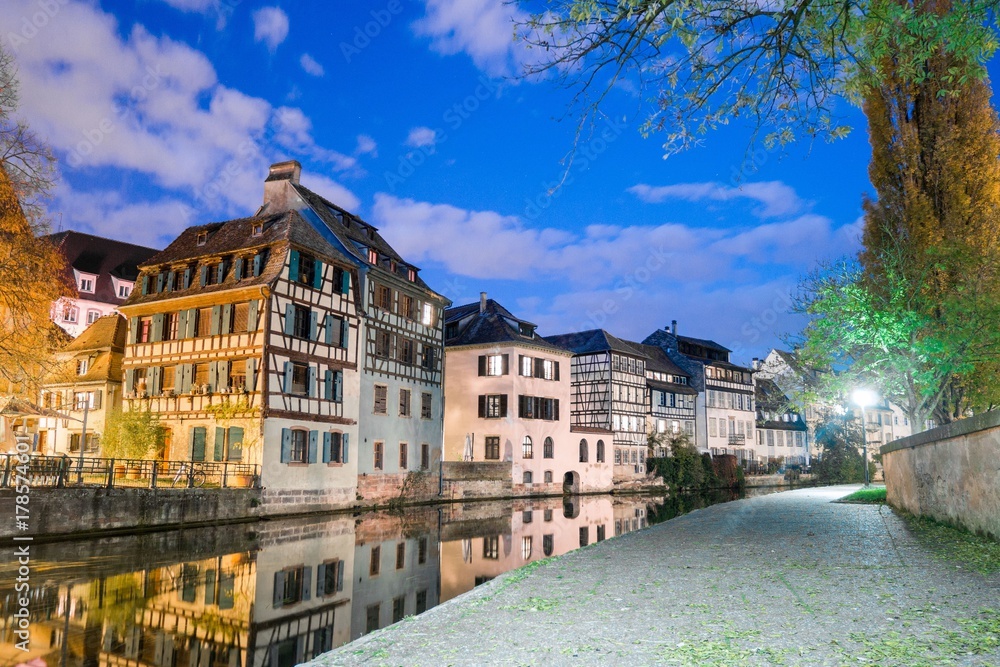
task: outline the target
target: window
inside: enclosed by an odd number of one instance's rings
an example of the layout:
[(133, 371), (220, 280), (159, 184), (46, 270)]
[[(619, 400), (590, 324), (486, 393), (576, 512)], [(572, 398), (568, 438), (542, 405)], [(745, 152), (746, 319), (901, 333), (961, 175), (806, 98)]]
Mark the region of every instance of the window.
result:
[(291, 447), (289, 453), (289, 462), (296, 463), (308, 463), (308, 431), (300, 429), (291, 429)]
[(614, 459), (614, 465), (622, 465), (622, 453), (620, 448), (615, 448), (614, 453), (615, 454)]
[(421, 419), (425, 419), (429, 420), (432, 419), (432, 394), (428, 392), (422, 392), (421, 397)]
[(147, 316), (138, 318), (138, 325), (135, 340), (138, 343), (144, 343), (151, 342), (152, 336), (152, 317)]
[(420, 466), (421, 470), (428, 470), (430, 466), (430, 445), (424, 442), (421, 446), (421, 453)]
[(500, 395), (485, 395), (479, 397), (479, 404), (480, 408), (479, 413), (480, 418), (505, 418), (507, 415), (507, 394)]
[(428, 541), (427, 537), (420, 537), (418, 540), (418, 564), (422, 565), (426, 563), (427, 559), (428, 551)]
[(415, 316), (415, 305), (413, 297), (405, 294), (401, 294), (399, 300), (399, 314), (407, 319), (413, 320)]
[(529, 459), (533, 458), (533, 445), (532, 441), (530, 437), (526, 435), (523, 440), (522, 447), (522, 458)]
[(375, 470), (383, 470), (384, 466), (384, 443), (380, 441), (375, 441), (373, 447), (373, 466)]
[(490, 560), (499, 560), (499, 536), (493, 536), (483, 538), (483, 558)]
[(543, 458), (550, 459), (554, 458), (554, 445), (553, 441), (551, 437), (546, 437), (543, 444)]
[(427, 608), (427, 591), (423, 590), (416, 593), (416, 602), (415, 613), (418, 614), (423, 613)]
[(436, 319), (434, 306), (430, 303), (424, 303), (422, 308), (421, 323), (426, 326), (433, 326)]
[(533, 484), (533, 475), (531, 471), (524, 471), (522, 478), (523, 484), (528, 485)]
[(589, 541), (589, 526), (584, 526), (579, 528), (579, 543), (580, 547), (584, 547), (588, 545)]
[(499, 376), (503, 374), (504, 370), (504, 365), (505, 355), (488, 355), (486, 358), (486, 376)]
[(319, 594), (324, 596), (331, 595), (343, 590), (343, 577), (344, 563), (340, 560), (328, 561), (318, 566), (318, 574)]
[(520, 356), (520, 375), (526, 377), (531, 377), (533, 373), (533, 359), (529, 357), (525, 356)]
[(399, 445), (399, 466), (400, 470), (406, 470), (408, 467), (408, 462), (407, 458), (408, 452), (408, 444), (402, 441)]
[(94, 282), (93, 278), (81, 278), (79, 282), (79, 291), (89, 293), (94, 293)]
[(264, 226), (262, 222), (257, 222), (252, 225), (252, 233), (251, 231), (252, 236), (258, 236), (262, 235)]
[(388, 390), (387, 386), (381, 385), (376, 385), (374, 388), (374, 414), (387, 415), (387, 394)]
[(339, 432), (329, 432), (324, 434), (324, 455), (323, 462), (339, 464), (343, 463), (343, 445), (344, 435)]
[[(319, 287), (313, 282), (316, 278), (316, 272), (320, 265), (313, 256), (306, 254), (293, 251), (290, 270), (290, 279), (301, 284)], [(297, 268), (295, 260), (297, 256)]]
[(131, 290), (131, 285), (125, 284), (119, 284), (118, 289), (118, 294), (119, 298), (129, 298)]
[(162, 338), (164, 341), (177, 340), (179, 331), (179, 312), (165, 313), (163, 319), (163, 325)]
[(275, 573), (274, 607), (280, 607), (297, 603), (301, 601), (304, 597), (303, 593), (304, 585), (304, 567), (300, 566), (295, 568), (289, 568)]
[(230, 331), (233, 333), (243, 333), (249, 331), (249, 302), (235, 303), (233, 307), (232, 321)]
[(597, 536), (596, 538), (597, 542), (605, 541), (606, 537), (606, 528), (603, 524), (598, 526), (597, 527)]
[(196, 243), (199, 247), (205, 245), (207, 241), (208, 233), (204, 231), (197, 233), (196, 239)]
[(205, 307), (197, 310), (196, 333), (196, 337), (208, 337), (211, 333), (212, 307)]
[(391, 353), (391, 345), (392, 337), (390, 333), (386, 331), (375, 331), (375, 354), (377, 357), (388, 358)]
[(485, 459), (490, 460), (500, 460), (500, 440), (499, 436), (485, 436)]
[(371, 548), (370, 557), (369, 572), (370, 576), (376, 576), (380, 574), (381, 556), (381, 550), (380, 546), (374, 546)]
[(393, 599), (392, 614), (392, 622), (396, 623), (402, 620), (404, 616), (405, 597), (401, 596)]
[(717, 435), (717, 418), (709, 418), (709, 435), (713, 437)]
[(553, 483), (553, 472), (550, 470), (546, 470), (543, 474), (544, 483), (549, 484)]
[(399, 389), (399, 417), (411, 417), (411, 390), (407, 389)]
[(365, 632), (369, 633), (379, 629), (380, 604), (376, 604), (372, 605), (369, 605), (366, 610), (366, 628)]
[(89, 325), (95, 323), (99, 319), (101, 315), (100, 311), (92, 309), (89, 309), (87, 313), (87, 324)]
[(522, 560), (529, 560), (532, 555), (532, 536), (522, 536)]
[(397, 350), (399, 357), (399, 361), (408, 365), (413, 365), (415, 362), (415, 352), (416, 344), (414, 340), (400, 336), (399, 338)]
[(292, 369), (290, 393), (294, 395), (303, 396), (308, 396), (308, 368), (307, 364), (292, 361), (291, 366)]
[(397, 570), (405, 568), (405, 557), (406, 545), (404, 541), (400, 541), (396, 546), (396, 563), (395, 565)]
[(293, 308), (293, 323), (291, 331), (293, 336), (302, 339), (309, 340), (313, 337), (311, 334), (311, 325), (312, 315), (310, 309), (296, 304)]
[(86, 375), (89, 365), (89, 359), (85, 358), (77, 359), (76, 370), (77, 375), (81, 376)]
[(437, 354), (436, 350), (437, 349), (430, 345), (424, 344), (421, 351), (421, 367), (426, 370), (435, 370)]
[(596, 444), (596, 460), (599, 464), (605, 462), (605, 444), (602, 440), (598, 440)]
[(553, 380), (555, 377), (555, 362), (551, 360), (544, 360), (543, 365), (543, 378), (547, 380)]
[(161, 386), (153, 389), (161, 393), (167, 390), (173, 390), (176, 384), (176, 366), (167, 366), (162, 368), (161, 375)]
[(377, 285), (375, 289), (376, 302), (376, 306), (381, 309), (387, 311), (391, 311), (392, 301), (392, 291), (389, 287), (381, 285)]
[(581, 439), (579, 446), (579, 462), (583, 463), (588, 462), (588, 448), (588, 444), (586, 439)]
[(76, 323), (78, 318), (78, 308), (68, 305), (63, 308), (62, 318), (65, 322), (70, 323)]
[(549, 557), (553, 554), (554, 548), (554, 534), (548, 534), (543, 536), (543, 553), (545, 557)]

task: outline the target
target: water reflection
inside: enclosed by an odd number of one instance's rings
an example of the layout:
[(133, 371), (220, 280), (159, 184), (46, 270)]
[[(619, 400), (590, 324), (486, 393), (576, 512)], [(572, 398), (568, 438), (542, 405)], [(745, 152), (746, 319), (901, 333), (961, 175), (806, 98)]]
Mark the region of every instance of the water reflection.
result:
[(289, 667), (461, 594), (509, 570), (655, 523), (696, 507), (731, 499), (732, 495), (656, 499), (601, 496), (494, 503), (472, 503), (413, 509), (401, 514), (380, 513), (277, 521), (140, 536), (32, 546), (29, 653), (15, 648), (17, 599), (14, 548), (6, 548), (0, 572), (0, 667), (84, 667), (142, 665), (153, 667)]

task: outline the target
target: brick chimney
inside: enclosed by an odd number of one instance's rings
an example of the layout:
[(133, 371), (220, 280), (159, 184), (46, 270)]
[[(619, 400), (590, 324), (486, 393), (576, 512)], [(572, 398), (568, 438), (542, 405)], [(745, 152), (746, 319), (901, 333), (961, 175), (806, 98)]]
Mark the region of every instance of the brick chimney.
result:
[(487, 304), (487, 292), (480, 292), (480, 314), (485, 313)]
[(264, 184), (264, 196), (263, 203), (265, 207), (264, 213), (269, 214), (299, 208), (292, 203), (299, 198), (291, 186), (299, 183), (301, 172), (301, 164), (294, 160), (291, 160), (272, 164)]
[(677, 334), (677, 320), (672, 320), (671, 323), (671, 327), (670, 332), (671, 330), (672, 335), (676, 336)]

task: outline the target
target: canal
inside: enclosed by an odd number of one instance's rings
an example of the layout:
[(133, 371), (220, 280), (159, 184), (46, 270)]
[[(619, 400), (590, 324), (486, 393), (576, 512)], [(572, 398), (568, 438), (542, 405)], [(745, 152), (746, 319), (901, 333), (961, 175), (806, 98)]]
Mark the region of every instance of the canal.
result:
[[(453, 598), (509, 570), (646, 527), (693, 509), (738, 497), (729, 491), (698, 495), (675, 495), (664, 498), (595, 496), (457, 504), (353, 515), (343, 514), (91, 540), (32, 545), (28, 592), (16, 588), (18, 565), (14, 547), (3, 549), (0, 584), (3, 611), (0, 632), (0, 661), (3, 667), (83, 667), (143, 665), (153, 667), (289, 667)], [(16, 648), (18, 597), (28, 596), (30, 651)]]

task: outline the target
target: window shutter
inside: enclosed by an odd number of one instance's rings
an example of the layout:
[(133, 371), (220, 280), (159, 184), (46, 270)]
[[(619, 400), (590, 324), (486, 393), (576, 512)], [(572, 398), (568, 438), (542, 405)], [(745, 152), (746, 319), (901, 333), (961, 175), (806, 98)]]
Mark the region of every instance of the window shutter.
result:
[(560, 364), (557, 360), (554, 363), (554, 380), (559, 382), (560, 378)]
[(206, 435), (206, 427), (194, 427), (192, 430), (192, 445), (191, 460), (200, 462), (205, 461)]
[(153, 315), (152, 319), (151, 342), (160, 342), (163, 338), (163, 332), (164, 314), (158, 313)]
[(216, 274), (216, 284), (222, 284), (224, 280), (226, 264), (225, 264), (224, 260), (217, 265)]
[(280, 462), (284, 463), (288, 463), (290, 460), (292, 441), (292, 433), (290, 429), (284, 428), (282, 429), (281, 444), (281, 449)]
[(130, 394), (133, 392), (135, 371), (132, 369), (126, 369), (124, 374), (125, 388), (125, 393)]
[(197, 309), (191, 309), (188, 311), (187, 324), (187, 338), (195, 338), (197, 331)]
[(525, 418), (525, 396), (519, 394), (518, 399), (518, 418)]
[(535, 358), (534, 363), (534, 378), (544, 378), (544, 360), (541, 358)]
[(221, 321), (220, 326), (220, 334), (228, 334), (232, 332), (232, 316), (233, 304), (224, 304), (222, 307)]
[(209, 266), (205, 265), (201, 267), (200, 274), (200, 286), (205, 287), (208, 281)]
[(324, 342), (328, 345), (333, 345), (333, 333), (334, 317), (329, 313), (324, 316), (323, 324), (324, 336)]
[(167, 274), (166, 287), (167, 291), (174, 291), (175, 289), (176, 273), (173, 271), (169, 271)]
[(317, 394), (316, 389), (316, 380), (317, 368), (311, 365), (307, 367), (307, 396), (311, 398), (316, 397)]
[(555, 399), (554, 402), (554, 420), (557, 421), (559, 420), (559, 399)]
[(96, 410), (101, 408), (102, 400), (102, 390), (97, 389), (94, 393), (94, 409)]
[(260, 275), (262, 270), (263, 256), (259, 253), (254, 256), (253, 261), (253, 274), (255, 278)]
[(221, 360), (217, 362), (217, 384), (219, 388), (229, 388), (230, 362), (226, 360)]
[(142, 279), (142, 291), (141, 289), (143, 295), (147, 295), (149, 292), (149, 276), (145, 275)]
[(208, 383), (211, 391), (216, 391), (218, 388), (218, 363), (214, 361), (208, 363)]
[[(321, 597), (324, 593), (324, 586), (327, 564), (317, 564), (317, 575), (316, 596)], [(319, 650), (319, 647), (314, 647), (318, 650)]]
[(502, 375), (509, 375), (509, 355), (505, 353), (502, 357)]
[(256, 384), (256, 359), (251, 358), (246, 361), (246, 383), (245, 387), (247, 391), (254, 391)]
[(177, 339), (180, 340), (186, 338), (187, 330), (188, 310), (180, 310), (177, 315)]
[(502, 394), (500, 398), (500, 417), (507, 417), (508, 403), (508, 398), (507, 394)]
[(346, 464), (349, 460), (349, 434), (345, 433), (342, 436), (342, 462)]
[(289, 272), (288, 276), (290, 281), (297, 282), (299, 277), (299, 251), (292, 249), (289, 253)]
[(294, 330), (294, 322), (295, 308), (293, 304), (286, 304), (284, 333), (287, 335), (292, 335)]
[(478, 358), (478, 376), (486, 376), (486, 356), (481, 354)]
[(151, 396), (161, 394), (161, 371), (160, 367), (151, 367), (150, 372), (149, 393)]
[(242, 445), (244, 432), (243, 427), (229, 427), (228, 432), (228, 440), (231, 450), (234, 445)]
[(478, 414), (479, 418), (485, 418), (486, 416), (487, 397), (484, 395), (479, 395), (478, 400)]
[(243, 274), (244, 262), (244, 258), (239, 257), (235, 259), (234, 268), (234, 280), (238, 282), (238, 281), (242, 280)]
[[(343, 591), (344, 573), (345, 568), (343, 561), (338, 561), (337, 566), (337, 592)], [(345, 460), (346, 463), (346, 457)]]
[(285, 572), (281, 571), (277, 571), (274, 576), (273, 604), (273, 608), (277, 609), (281, 607), (284, 599), (284, 594)]
[(132, 317), (129, 321), (129, 327), (128, 340), (130, 344), (136, 343), (138, 330), (139, 317)]
[(259, 303), (256, 299), (249, 302), (248, 313), (248, 331), (253, 332), (257, 330), (258, 324), (258, 315)]
[(347, 270), (342, 270), (341, 279), (341, 284), (340, 288), (342, 294), (348, 294), (350, 290), (350, 272)]
[(312, 287), (316, 289), (321, 289), (323, 284), (323, 274), (324, 266), (322, 262), (317, 259), (314, 264), (313, 282)]
[(309, 432), (308, 447), (308, 457), (307, 459), (308, 463), (317, 463), (317, 458), (318, 438), (319, 432), (314, 430)]
[(283, 393), (291, 393), (292, 377), (293, 367), (291, 362), (284, 362), (283, 373), (284, 378), (283, 387)]
[(191, 387), (193, 368), (191, 364), (183, 364), (179, 366), (180, 374), (180, 389), (179, 393), (187, 393), (190, 391)]
[[(310, 566), (304, 566), (302, 574), (302, 584), (301, 597), (303, 601), (310, 600), (312, 585), (311, 579), (312, 567)], [(298, 658), (295, 662), (299, 662)]]
[(334, 376), (334, 396), (333, 400), (336, 402), (343, 402), (343, 371), (335, 371)]
[(182, 289), (188, 289), (191, 285), (192, 267), (187, 267), (184, 271), (182, 285)]
[(156, 275), (156, 293), (160, 293), (163, 292), (165, 281), (165, 274), (161, 272)]
[(350, 327), (349, 323), (345, 318), (340, 321), (340, 346), (345, 349), (348, 348), (349, 342)]
[(214, 461), (223, 461), (225, 454), (225, 428), (220, 426), (215, 428), (214, 457)]
[[(331, 448), (332, 434), (329, 432), (323, 432), (323, 439), (322, 462), (329, 463), (331, 459)], [(322, 568), (325, 566), (319, 565), (320, 568), (318, 576), (322, 580)]]
[(222, 318), (220, 305), (216, 305), (212, 307), (211, 314), (210, 334), (214, 336), (221, 334), (221, 320)]
[(333, 370), (327, 369), (324, 374), (324, 387), (323, 398), (326, 400), (333, 400)]
[(318, 314), (316, 311), (310, 310), (309, 317), (309, 339), (313, 341), (318, 341), (318, 330), (317, 326), (318, 322)]

